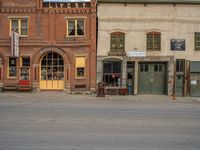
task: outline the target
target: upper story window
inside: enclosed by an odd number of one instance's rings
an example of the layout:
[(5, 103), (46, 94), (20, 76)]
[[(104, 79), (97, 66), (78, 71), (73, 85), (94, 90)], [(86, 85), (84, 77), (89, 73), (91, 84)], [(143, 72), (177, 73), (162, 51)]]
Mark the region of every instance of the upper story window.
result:
[(196, 51), (200, 51), (200, 32), (195, 32), (195, 49)]
[(111, 51), (124, 51), (125, 49), (125, 34), (121, 32), (113, 32), (115, 33), (111, 33)]
[(150, 51), (160, 51), (161, 49), (161, 34), (158, 32), (151, 32), (147, 33), (147, 50)]
[(67, 35), (68, 37), (83, 36), (85, 35), (85, 20), (83, 19), (71, 19), (73, 20), (69, 19), (71, 20), (67, 20)]
[(15, 19), (11, 19), (10, 22), (10, 34), (11, 32), (11, 31), (15, 31), (19, 33), (20, 36), (28, 36), (28, 19), (24, 18), (23, 19), (19, 18)]

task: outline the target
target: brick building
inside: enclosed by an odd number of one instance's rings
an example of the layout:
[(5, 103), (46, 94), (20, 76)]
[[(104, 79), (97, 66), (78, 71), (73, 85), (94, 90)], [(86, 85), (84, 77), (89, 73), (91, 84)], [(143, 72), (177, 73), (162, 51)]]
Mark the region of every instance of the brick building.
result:
[[(13, 86), (17, 85), (22, 80), (29, 80), (34, 89), (39, 90), (57, 90), (72, 91), (81, 90), (85, 91), (94, 90), (96, 86), (96, 59), (96, 4), (95, 0), (82, 0), (74, 2), (67, 0), (60, 1), (58, 0), (1, 0), (0, 3), (0, 87)], [(12, 48), (11, 43), (12, 31), (17, 32), (19, 36), (19, 48)]]

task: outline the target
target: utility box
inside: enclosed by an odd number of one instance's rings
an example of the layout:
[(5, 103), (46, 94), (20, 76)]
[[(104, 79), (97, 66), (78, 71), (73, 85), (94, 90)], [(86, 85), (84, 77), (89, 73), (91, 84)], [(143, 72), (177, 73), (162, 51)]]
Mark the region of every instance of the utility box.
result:
[(105, 83), (104, 82), (100, 82), (98, 83), (98, 87), (97, 96), (100, 97), (105, 97)]

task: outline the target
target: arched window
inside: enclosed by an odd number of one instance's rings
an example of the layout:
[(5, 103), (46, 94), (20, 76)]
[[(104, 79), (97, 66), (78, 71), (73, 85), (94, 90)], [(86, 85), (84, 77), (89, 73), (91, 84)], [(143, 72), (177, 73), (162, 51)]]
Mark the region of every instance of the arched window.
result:
[(160, 32), (151, 32), (147, 33), (147, 50), (150, 51), (160, 51), (161, 49), (161, 36)]
[(124, 51), (125, 49), (125, 34), (121, 32), (113, 32), (115, 33), (111, 33), (111, 51)]

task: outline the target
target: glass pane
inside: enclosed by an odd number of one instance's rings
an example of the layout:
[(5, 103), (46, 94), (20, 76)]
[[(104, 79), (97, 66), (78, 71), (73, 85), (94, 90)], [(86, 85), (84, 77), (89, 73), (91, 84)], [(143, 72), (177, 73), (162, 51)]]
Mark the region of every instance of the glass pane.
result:
[(77, 68), (77, 77), (84, 77), (84, 68), (82, 66), (81, 68)]
[(42, 66), (46, 66), (46, 59), (43, 59), (42, 62)]
[(22, 69), (21, 67), (20, 74), (20, 79), (23, 80), (29, 80), (29, 68), (27, 68), (23, 67)]
[(111, 62), (104, 62), (103, 68), (103, 72), (106, 73), (111, 73), (112, 71), (112, 66)]
[(159, 65), (159, 71), (162, 72), (162, 65)]
[(9, 77), (16, 77), (17, 74), (16, 69), (16, 58), (9, 58)]
[(18, 20), (12, 20), (12, 28), (18, 28)]
[(149, 65), (145, 64), (145, 72), (148, 72), (148, 66)]
[(153, 35), (151, 34), (147, 34), (147, 50), (153, 50)]
[(117, 39), (116, 35), (111, 35), (111, 49), (117, 49)]
[(113, 73), (121, 73), (121, 62), (114, 61), (113, 64)]
[(78, 29), (78, 30), (77, 34), (80, 35), (84, 35), (84, 21), (83, 20), (79, 20), (77, 25)]
[(154, 35), (154, 50), (160, 50), (160, 36), (161, 35), (158, 34)]
[(28, 28), (28, 21), (26, 20), (21, 20), (21, 27), (24, 28)]
[(54, 66), (58, 65), (58, 60), (56, 59), (53, 60), (53, 64)]
[(57, 53), (53, 53), (53, 58), (56, 59), (57, 59), (59, 55)]
[(52, 58), (52, 53), (48, 53), (47, 58), (49, 58), (47, 59)]
[(53, 79), (56, 80), (58, 79), (58, 68), (57, 67), (53, 67)]
[(75, 21), (68, 21), (68, 35), (71, 36), (75, 36)]
[(30, 66), (30, 58), (28, 57), (24, 57), (26, 58), (22, 58), (22, 66)]
[(9, 58), (9, 66), (16, 66), (16, 58)]
[(26, 28), (21, 28), (21, 35), (28, 35), (28, 29)]
[(52, 60), (48, 60), (47, 63), (48, 61), (48, 65), (52, 65)]
[(18, 20), (12, 20), (12, 31), (15, 31), (19, 33), (19, 29), (18, 26), (19, 28)]
[(63, 60), (59, 60), (59, 65), (64, 65), (64, 64)]
[(124, 49), (124, 40), (125, 36), (123, 35), (119, 35), (118, 39), (118, 43), (119, 49)]
[(158, 65), (154, 65), (154, 71), (157, 72), (158, 72)]

